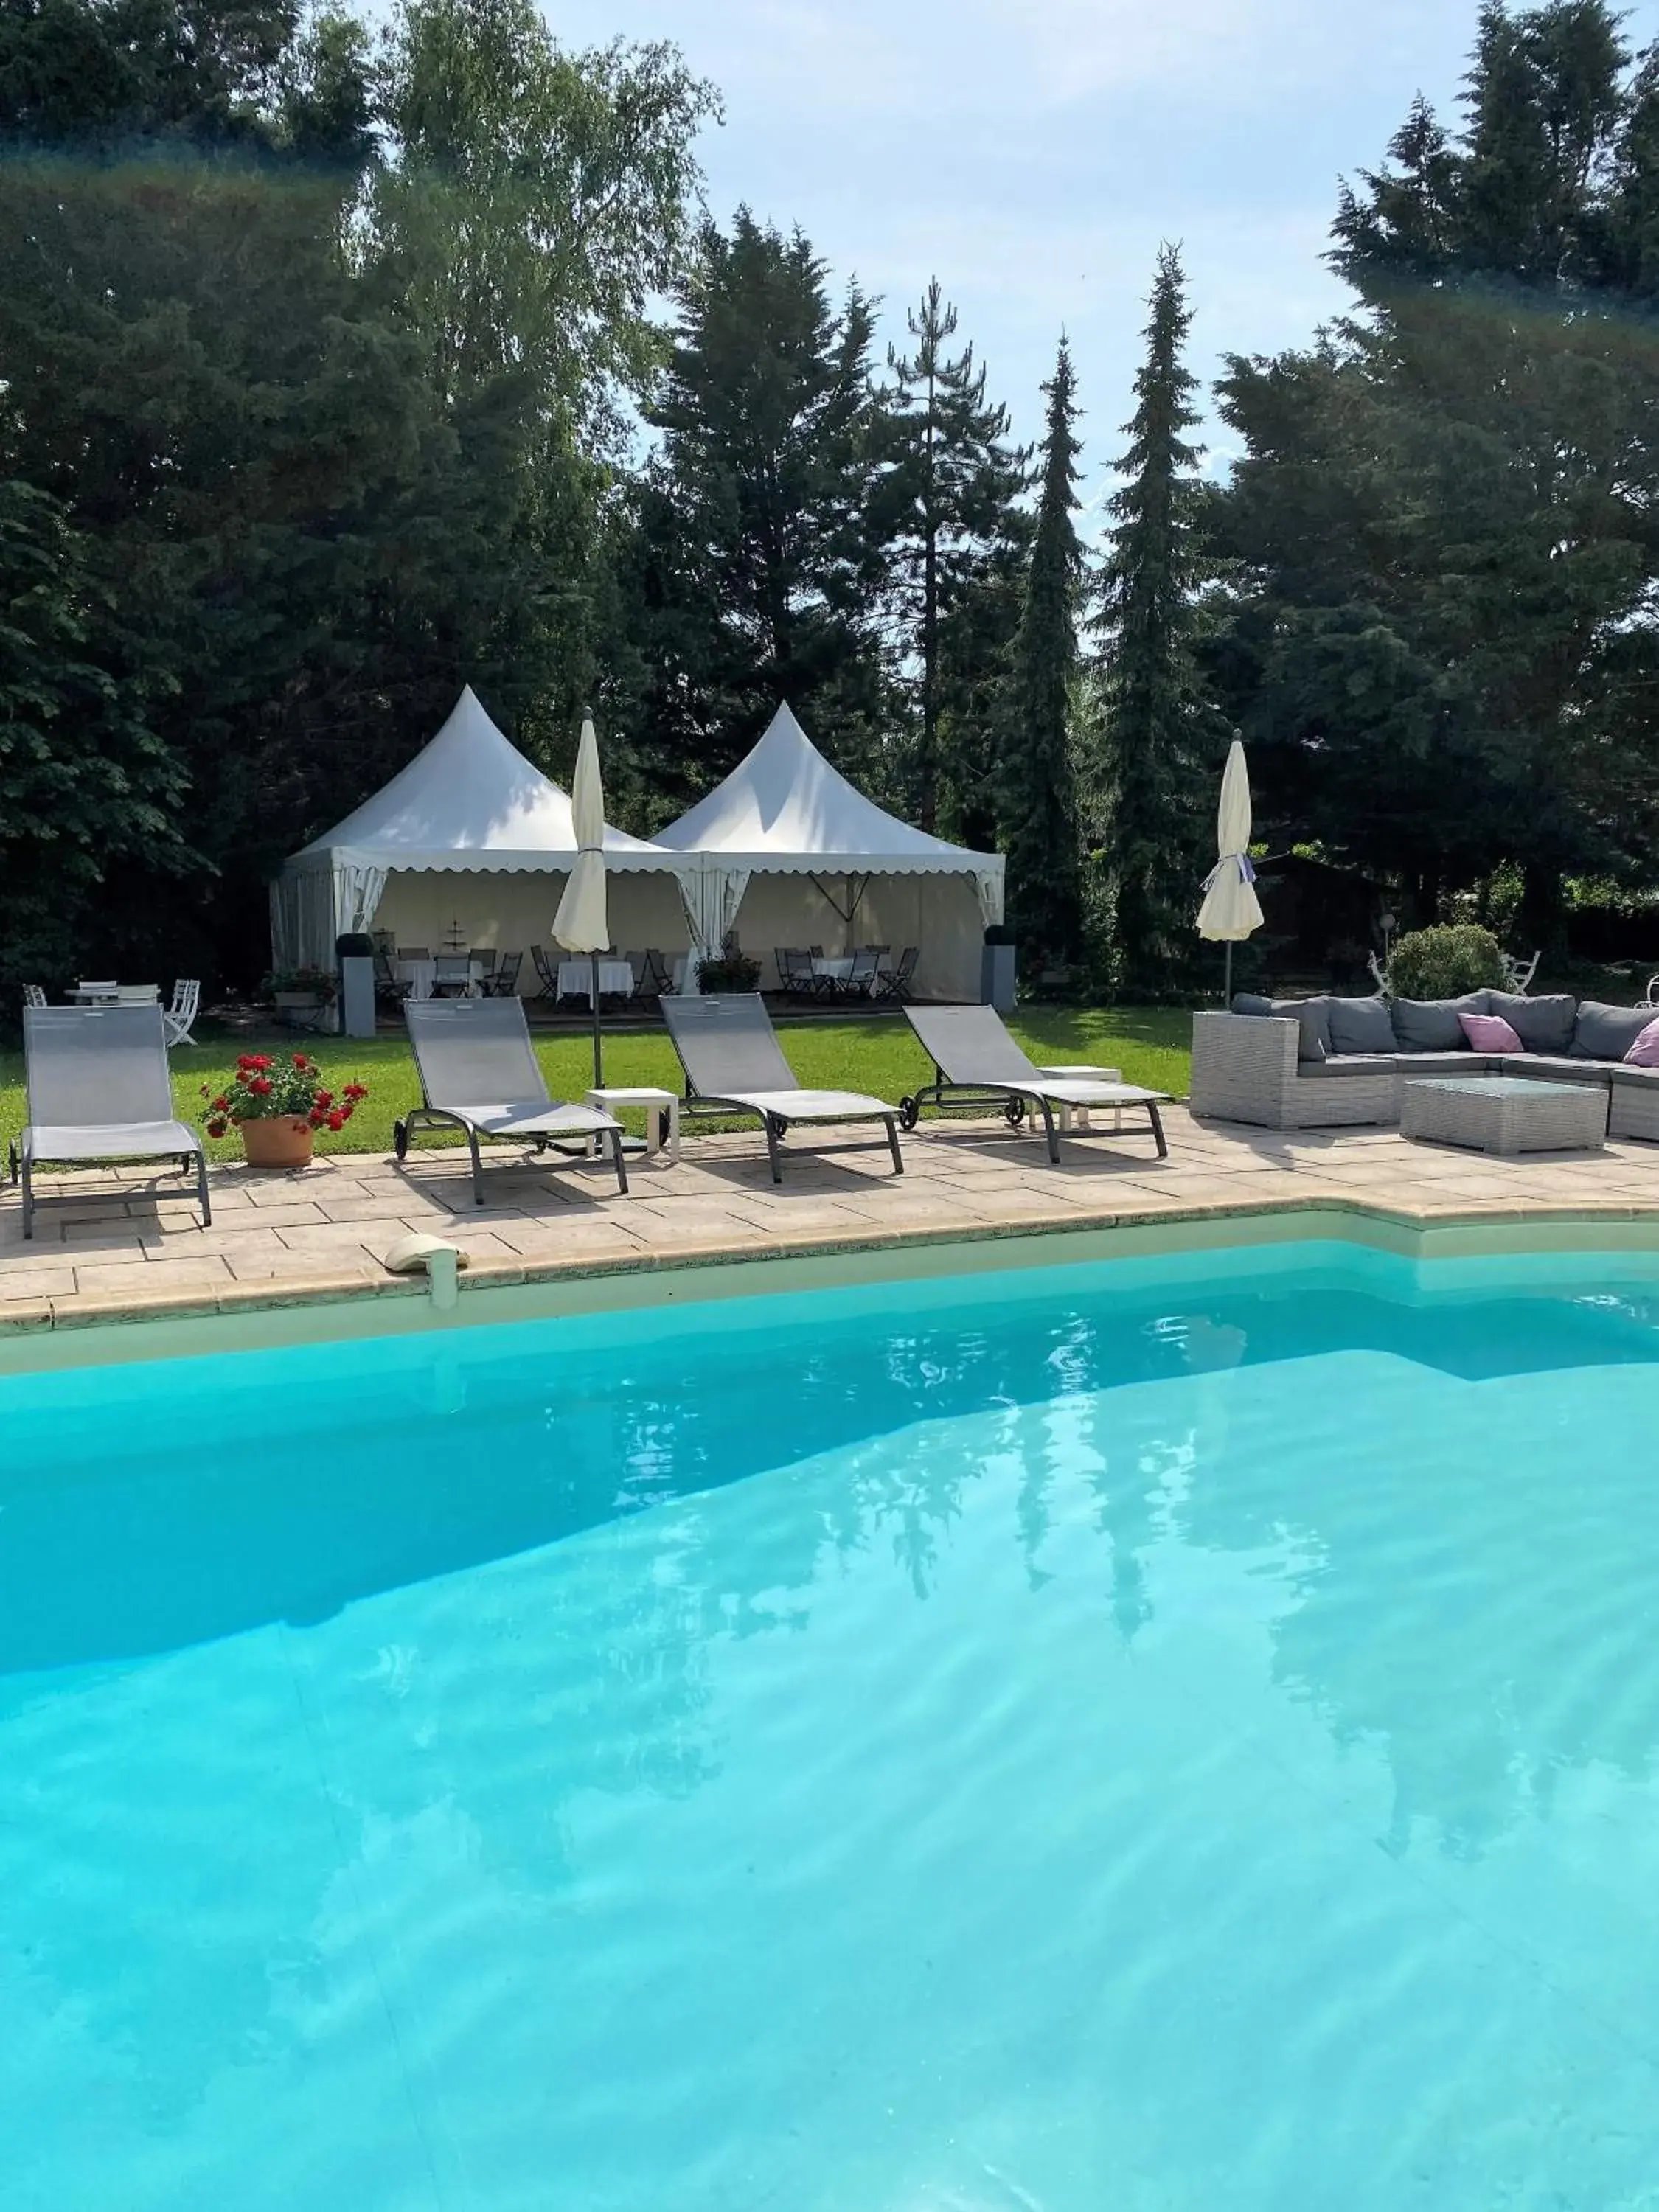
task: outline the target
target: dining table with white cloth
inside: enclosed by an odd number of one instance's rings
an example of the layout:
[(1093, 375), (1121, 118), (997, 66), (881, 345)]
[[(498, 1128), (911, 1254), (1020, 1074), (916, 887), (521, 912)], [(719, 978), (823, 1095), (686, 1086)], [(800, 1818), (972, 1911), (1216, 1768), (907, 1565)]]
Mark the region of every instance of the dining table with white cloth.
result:
[[(557, 995), (561, 999), (570, 995), (592, 1004), (592, 961), (589, 956), (560, 959), (557, 973)], [(627, 960), (601, 957), (599, 962), (599, 988), (601, 996), (632, 996), (635, 986), (632, 967)]]
[[(398, 982), (408, 986), (406, 996), (416, 1002), (431, 999), (437, 979), (438, 960), (436, 957), (410, 957), (398, 956), (392, 960), (393, 969)], [(486, 963), (469, 958), (465, 961), (467, 995), (475, 995), (489, 969)], [(458, 969), (462, 956), (444, 954), (445, 984), (459, 980)]]

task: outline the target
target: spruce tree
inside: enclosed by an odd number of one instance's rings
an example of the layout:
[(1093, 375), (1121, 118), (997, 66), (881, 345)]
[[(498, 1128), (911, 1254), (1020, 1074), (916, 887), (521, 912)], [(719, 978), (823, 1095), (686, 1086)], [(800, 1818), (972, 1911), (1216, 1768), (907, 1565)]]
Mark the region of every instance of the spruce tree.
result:
[(729, 236), (709, 223), (681, 292), (674, 345), (647, 419), (661, 432), (661, 449), (638, 501), (635, 636), (641, 682), (632, 712), (642, 763), (679, 805), (722, 775), (758, 737), (781, 700), (789, 702), (816, 742), (854, 774), (869, 773), (885, 720), (884, 672), (875, 614), (884, 569), (879, 528), (873, 518), (878, 433), (869, 369), (873, 309), (854, 284), (837, 312), (831, 303), (823, 264), (799, 231), (787, 237), (739, 209)]
[(1205, 779), (1209, 720), (1194, 653), (1194, 590), (1200, 577), (1200, 453), (1188, 434), (1200, 420), (1191, 403), (1198, 381), (1183, 363), (1183, 346), (1191, 320), (1178, 248), (1165, 244), (1158, 254), (1144, 362), (1135, 379), (1136, 411), (1127, 428), (1131, 441), (1118, 466), (1124, 483), (1110, 503), (1116, 522), (1106, 570), (1103, 622), (1103, 782), (1109, 811), (1109, 845), (1120, 985), (1128, 997), (1155, 1000), (1175, 986), (1189, 966), (1204, 821), (1212, 795)]
[(1008, 449), (1006, 408), (986, 400), (986, 368), (975, 365), (971, 343), (953, 356), (946, 349), (957, 328), (957, 314), (935, 277), (906, 320), (915, 350), (908, 358), (890, 346), (887, 363), (898, 382), (890, 403), (893, 467), (888, 496), (895, 504), (889, 569), (896, 586), (901, 645), (917, 669), (918, 709), (911, 796), (915, 817), (930, 832), (937, 827), (943, 787), (958, 787), (967, 780), (945, 756), (953, 733), (963, 732), (981, 660), (988, 661), (1007, 639), (983, 619), (990, 611), (978, 591), (1014, 528), (1010, 520), (1024, 484), (1025, 453)]
[(1079, 950), (1081, 927), (1077, 805), (1071, 734), (1073, 695), (1079, 666), (1078, 624), (1085, 562), (1075, 525), (1078, 453), (1074, 375), (1067, 342), (1061, 338), (1053, 378), (1042, 386), (1048, 403), (1039, 466), (1041, 488), (1021, 612), (1000, 702), (999, 831), (1007, 860), (1010, 919), (1017, 929), (1028, 973), (1072, 962)]

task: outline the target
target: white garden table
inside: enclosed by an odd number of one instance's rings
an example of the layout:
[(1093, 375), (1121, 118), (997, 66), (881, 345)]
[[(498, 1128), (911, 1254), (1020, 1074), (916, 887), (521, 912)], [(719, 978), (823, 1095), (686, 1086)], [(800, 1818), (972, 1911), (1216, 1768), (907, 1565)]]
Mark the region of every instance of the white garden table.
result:
[[(646, 1151), (665, 1150), (670, 1163), (678, 1163), (680, 1156), (680, 1101), (678, 1094), (669, 1090), (648, 1086), (595, 1086), (586, 1092), (586, 1103), (608, 1113), (620, 1106), (641, 1106), (646, 1111)], [(596, 1152), (601, 1140), (595, 1139)]]
[(155, 985), (140, 986), (97, 981), (78, 984), (66, 992), (66, 1000), (85, 1005), (149, 1004), (160, 1001), (160, 987)]

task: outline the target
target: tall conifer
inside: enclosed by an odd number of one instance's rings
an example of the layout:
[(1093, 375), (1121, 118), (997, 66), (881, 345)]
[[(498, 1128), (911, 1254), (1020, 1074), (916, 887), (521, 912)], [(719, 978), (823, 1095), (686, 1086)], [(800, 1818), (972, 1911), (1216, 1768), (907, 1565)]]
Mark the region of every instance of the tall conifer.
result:
[(1190, 319), (1178, 248), (1165, 244), (1158, 254), (1143, 364), (1134, 381), (1138, 405), (1127, 429), (1131, 442), (1119, 465), (1125, 482), (1110, 503), (1116, 522), (1106, 571), (1103, 612), (1103, 757), (1120, 981), (1127, 995), (1154, 998), (1172, 987), (1189, 964), (1203, 823), (1210, 795), (1204, 777), (1207, 714), (1193, 653), (1194, 591), (1199, 574), (1200, 448), (1187, 435), (1200, 419), (1191, 402), (1198, 384), (1182, 357)]
[[(917, 668), (918, 716), (912, 783), (915, 817), (931, 832), (937, 825), (942, 791), (964, 781), (947, 755), (963, 718), (986, 628), (975, 590), (1013, 530), (1012, 515), (1024, 483), (1025, 453), (1007, 447), (1007, 410), (986, 399), (987, 369), (975, 364), (971, 343), (952, 356), (947, 347), (957, 327), (957, 313), (934, 277), (906, 323), (915, 350), (908, 357), (890, 346), (887, 364), (898, 380), (892, 404), (894, 537), (889, 557), (897, 592), (902, 642)], [(1006, 640), (988, 639), (991, 653)]]
[(1073, 694), (1079, 666), (1078, 622), (1085, 564), (1075, 524), (1078, 453), (1074, 374), (1067, 342), (1061, 338), (1053, 378), (1042, 386), (1048, 402), (1039, 465), (1041, 489), (1022, 610), (1000, 700), (999, 808), (1001, 838), (1008, 865), (1010, 917), (1018, 929), (1028, 969), (1069, 963), (1078, 953), (1081, 931), (1077, 806), (1071, 736)]

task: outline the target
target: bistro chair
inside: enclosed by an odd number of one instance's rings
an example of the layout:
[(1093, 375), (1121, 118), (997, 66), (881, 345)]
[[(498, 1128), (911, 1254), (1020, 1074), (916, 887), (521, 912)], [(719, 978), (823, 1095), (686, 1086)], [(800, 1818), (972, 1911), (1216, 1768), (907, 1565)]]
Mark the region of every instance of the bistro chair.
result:
[(493, 998), (510, 998), (517, 996), (519, 977), (524, 957), (522, 951), (501, 954), (499, 963), (483, 982), (483, 995)]

